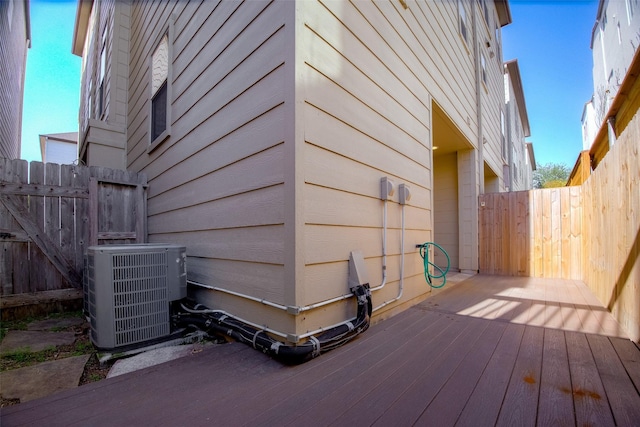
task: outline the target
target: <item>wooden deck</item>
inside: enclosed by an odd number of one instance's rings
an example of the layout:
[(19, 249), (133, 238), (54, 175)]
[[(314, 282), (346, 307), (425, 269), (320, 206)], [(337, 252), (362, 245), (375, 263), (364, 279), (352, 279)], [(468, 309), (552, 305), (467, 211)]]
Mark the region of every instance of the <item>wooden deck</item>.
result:
[(614, 320), (579, 281), (483, 276), (475, 276), (392, 318), (373, 326), (354, 342), (300, 366), (287, 367), (240, 343), (212, 346), (198, 354), (2, 410), (1, 426), (28, 425), (171, 425), (294, 425), (383, 426), (434, 425), (438, 426), (549, 425), (640, 425), (640, 349), (624, 336)]

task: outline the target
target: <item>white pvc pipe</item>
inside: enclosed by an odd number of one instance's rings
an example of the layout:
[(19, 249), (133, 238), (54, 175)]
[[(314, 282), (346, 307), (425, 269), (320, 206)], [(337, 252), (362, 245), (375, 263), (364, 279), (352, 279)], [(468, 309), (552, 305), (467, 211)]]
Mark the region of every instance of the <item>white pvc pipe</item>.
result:
[[(189, 284), (243, 298), (285, 311), (289, 311), (295, 313), (299, 313), (307, 311), (353, 297), (353, 294), (346, 294), (326, 300), (301, 307), (295, 306), (287, 306), (238, 292), (189, 280), (186, 280)], [(386, 263), (387, 259), (386, 247), (387, 235), (387, 200), (384, 200), (383, 209), (383, 229), (382, 254), (383, 258), (382, 273), (382, 281), (380, 285), (371, 289), (371, 291), (376, 291), (381, 289), (385, 286), (387, 279), (387, 267)], [(404, 214), (404, 205), (403, 207), (403, 216)]]
[(402, 297), (403, 293), (404, 264), (404, 247), (405, 225), (405, 206), (403, 203), (401, 213), (401, 256), (400, 275), (399, 292), (396, 298), (385, 302), (378, 306), (373, 308), (373, 312), (390, 304), (398, 300)]

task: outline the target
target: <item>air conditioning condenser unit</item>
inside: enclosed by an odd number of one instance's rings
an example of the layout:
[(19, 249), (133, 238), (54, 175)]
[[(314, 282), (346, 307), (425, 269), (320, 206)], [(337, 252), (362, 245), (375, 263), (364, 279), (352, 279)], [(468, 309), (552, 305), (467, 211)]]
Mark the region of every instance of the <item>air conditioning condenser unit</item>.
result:
[(84, 276), (85, 308), (90, 318), (92, 343), (97, 347), (104, 350), (130, 347), (169, 336), (171, 332), (171, 303), (186, 297), (186, 250), (184, 246), (169, 244), (133, 244), (129, 245), (108, 245), (92, 246), (87, 249)]

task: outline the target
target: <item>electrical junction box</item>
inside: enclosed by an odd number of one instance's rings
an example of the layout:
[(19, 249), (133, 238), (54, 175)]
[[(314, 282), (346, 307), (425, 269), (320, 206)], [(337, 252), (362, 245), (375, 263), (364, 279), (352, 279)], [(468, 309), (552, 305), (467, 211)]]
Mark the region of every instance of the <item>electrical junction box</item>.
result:
[(170, 302), (185, 298), (187, 293), (186, 276), (186, 247), (169, 244), (133, 244), (131, 245), (105, 245), (89, 247), (85, 256), (84, 287), (85, 309), (90, 318), (92, 342), (100, 349), (114, 349), (164, 337), (170, 335)]

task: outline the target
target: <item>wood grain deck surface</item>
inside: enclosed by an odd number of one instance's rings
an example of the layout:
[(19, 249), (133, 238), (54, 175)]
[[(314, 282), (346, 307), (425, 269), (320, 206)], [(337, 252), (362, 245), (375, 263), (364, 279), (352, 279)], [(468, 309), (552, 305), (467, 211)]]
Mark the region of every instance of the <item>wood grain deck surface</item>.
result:
[(168, 426), (217, 425), (403, 426), (586, 425), (640, 425), (640, 348), (626, 337), (610, 314), (594, 300), (582, 282), (560, 280), (483, 276), (474, 276), (390, 319), (378, 323), (349, 344), (300, 366), (284, 366), (245, 345), (234, 343), (209, 347), (197, 354), (1, 410), (1, 426), (32, 425), (63, 426), (138, 425)]

